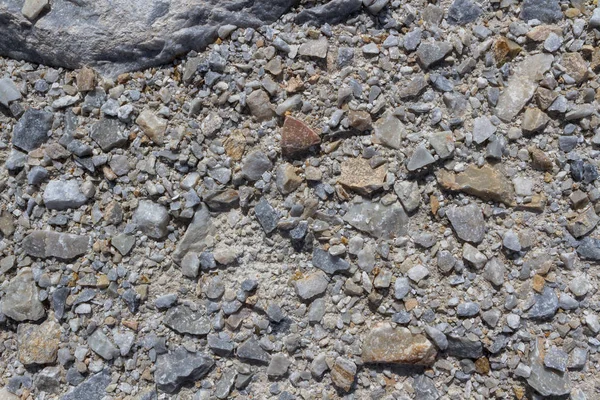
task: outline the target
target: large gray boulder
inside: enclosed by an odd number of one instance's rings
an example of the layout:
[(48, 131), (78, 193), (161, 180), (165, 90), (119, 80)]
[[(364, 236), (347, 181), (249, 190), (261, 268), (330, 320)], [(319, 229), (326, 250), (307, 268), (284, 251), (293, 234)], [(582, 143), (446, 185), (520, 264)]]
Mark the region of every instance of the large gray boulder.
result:
[(22, 11), (24, 0), (3, 0), (0, 4), (0, 55), (53, 66), (75, 69), (85, 65), (92, 66), (105, 75), (113, 76), (126, 71), (140, 69), (170, 62), (176, 57), (192, 50), (201, 50), (216, 39), (218, 28), (223, 25), (232, 24), (239, 27), (255, 27), (274, 22), (299, 0), (271, 0), (267, 1), (229, 0), (80, 0), (76, 1), (58, 0), (52, 1), (49, 9), (41, 11), (37, 18), (26, 12), (32, 20), (26, 18)]

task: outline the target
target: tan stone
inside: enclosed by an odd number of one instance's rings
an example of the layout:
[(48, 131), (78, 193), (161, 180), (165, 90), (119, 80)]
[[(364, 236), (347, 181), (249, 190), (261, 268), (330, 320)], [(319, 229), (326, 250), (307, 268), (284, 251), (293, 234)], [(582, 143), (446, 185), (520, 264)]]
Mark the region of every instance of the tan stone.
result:
[(542, 42), (546, 40), (550, 34), (550, 33), (554, 33), (558, 35), (562, 35), (562, 31), (559, 26), (551, 25), (538, 25), (529, 31), (526, 35), (528, 39), (537, 42)]
[(340, 357), (338, 357), (335, 361), (330, 373), (331, 379), (334, 385), (348, 393), (351, 390), (353, 382), (354, 382), (357, 369), (356, 365), (350, 360)]
[(355, 129), (362, 132), (368, 130), (372, 129), (372, 121), (371, 117), (369, 113), (365, 111), (350, 111), (348, 114), (348, 121), (350, 126)]
[(140, 113), (136, 120), (136, 122), (142, 130), (154, 143), (163, 145), (164, 136), (167, 126), (167, 122), (165, 119), (161, 118), (156, 115), (150, 110), (146, 109)]
[(225, 139), (224, 144), (224, 148), (227, 155), (234, 160), (237, 161), (241, 160), (245, 151), (246, 145), (246, 139), (244, 135), (241, 131), (235, 131), (229, 136)]
[(559, 95), (557, 93), (551, 90), (545, 88), (539, 87), (536, 92), (535, 99), (540, 109), (545, 110), (552, 105), (552, 104), (556, 99)]
[(527, 108), (525, 111), (522, 122), (522, 132), (531, 134), (536, 133), (543, 131), (550, 119), (544, 112), (537, 108)]
[(446, 190), (464, 192), (480, 198), (484, 200), (491, 200), (500, 202), (510, 206), (515, 206), (515, 197), (514, 188), (511, 182), (497, 169), (486, 164), (480, 168), (473, 164), (467, 167), (465, 171), (457, 174), (446, 170), (439, 170), (436, 175), (438, 183)]
[(96, 78), (94, 70), (88, 67), (84, 67), (78, 72), (76, 77), (77, 87), (80, 92), (86, 92), (94, 90), (96, 85)]
[(285, 156), (295, 156), (303, 153), (309, 150), (311, 146), (318, 145), (321, 141), (320, 137), (308, 126), (303, 122), (295, 118), (287, 116), (285, 120), (283, 127), (281, 141), (282, 154)]
[(386, 174), (386, 167), (383, 165), (375, 169), (371, 168), (369, 161), (362, 158), (353, 158), (342, 162), (341, 169), (341, 175), (337, 182), (348, 189), (363, 195), (369, 195), (383, 187)]
[(517, 56), (521, 52), (521, 47), (515, 42), (511, 40), (504, 37), (500, 37), (493, 43), (492, 50), (497, 64), (503, 64)]
[(542, 171), (551, 171), (553, 168), (553, 162), (547, 154), (541, 150), (533, 146), (532, 145), (529, 149), (530, 156), (532, 161), (531, 164), (534, 169)]
[(363, 339), (363, 349), (361, 357), (364, 363), (387, 363), (417, 365), (431, 365), (435, 362), (437, 351), (432, 343), (423, 334), (413, 334), (409, 329), (401, 327), (394, 328), (388, 323), (380, 323), (370, 330)]
[(60, 325), (50, 319), (40, 325), (30, 324), (20, 324), (17, 331), (18, 341), (18, 347), (19, 361), (26, 366), (37, 365), (51, 364), (56, 361), (58, 349), (60, 341)]
[(588, 67), (587, 63), (583, 58), (580, 53), (565, 53), (562, 57), (560, 64), (565, 68), (565, 72), (571, 77), (578, 83), (582, 82), (588, 78)]

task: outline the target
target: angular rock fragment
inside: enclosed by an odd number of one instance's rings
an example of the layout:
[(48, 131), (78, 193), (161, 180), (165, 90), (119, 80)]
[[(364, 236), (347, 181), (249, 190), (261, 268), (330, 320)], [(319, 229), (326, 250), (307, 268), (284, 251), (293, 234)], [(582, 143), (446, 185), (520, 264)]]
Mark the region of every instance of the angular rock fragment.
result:
[(98, 328), (88, 339), (88, 344), (91, 349), (97, 354), (106, 360), (111, 360), (116, 357), (119, 353), (118, 349), (110, 339), (103, 333), (101, 328)]
[(39, 325), (31, 324), (19, 324), (17, 333), (18, 341), (19, 361), (26, 366), (52, 364), (56, 362), (57, 354), (60, 342), (60, 336), (61, 332), (60, 325), (51, 320), (48, 320)]
[(276, 116), (275, 112), (272, 105), (270, 101), (269, 95), (263, 90), (255, 90), (248, 96), (246, 101), (251, 114), (255, 117), (257, 121), (261, 122), (266, 121)]
[(47, 141), (49, 137), (47, 133), (51, 130), (54, 118), (52, 113), (47, 111), (32, 109), (28, 109), (21, 117), (13, 129), (12, 140), (13, 145), (27, 152), (29, 152), (39, 147)]
[(2, 299), (2, 313), (15, 321), (37, 321), (44, 317), (46, 313), (43, 305), (39, 299), (38, 289), (33, 279), (32, 269), (24, 268), (10, 281), (4, 291), (4, 295)]
[(107, 395), (105, 390), (111, 381), (111, 375), (110, 368), (106, 368), (100, 372), (93, 375), (88, 378), (61, 398), (61, 400), (101, 400)]
[(416, 54), (422, 66), (427, 69), (443, 60), (452, 50), (452, 45), (447, 42), (436, 41), (434, 42), (422, 42), (418, 48)]
[(484, 239), (485, 233), (485, 223), (481, 209), (476, 204), (468, 204), (470, 205), (460, 207), (456, 206), (448, 208), (446, 214), (459, 238), (465, 241), (473, 243), (479, 243)]
[(309, 40), (301, 45), (298, 52), (301, 56), (310, 57), (321, 59), (325, 59), (327, 57), (328, 47), (329, 47), (328, 42), (326, 38), (322, 38), (317, 40)]
[(547, 320), (551, 319), (556, 313), (558, 309), (559, 301), (557, 296), (552, 288), (546, 286), (540, 294), (534, 294), (534, 304), (529, 310), (528, 314), (528, 318), (538, 320)]
[(238, 358), (251, 362), (254, 362), (262, 364), (267, 364), (271, 361), (271, 356), (262, 348), (257, 340), (252, 337), (248, 339), (238, 347), (236, 353)]
[(44, 205), (49, 209), (64, 210), (71, 208), (75, 209), (81, 207), (88, 199), (82, 192), (78, 183), (75, 179), (65, 181), (55, 180), (48, 182), (43, 194)]
[(571, 53), (564, 53), (559, 63), (565, 68), (565, 72), (578, 83), (581, 83), (588, 78), (588, 65), (580, 53), (576, 52)]
[(256, 204), (254, 209), (256, 218), (267, 235), (273, 232), (277, 228), (277, 224), (280, 218), (279, 214), (264, 197)]
[(420, 334), (414, 334), (409, 330), (405, 328), (392, 328), (390, 324), (386, 323), (382, 323), (372, 328), (363, 339), (362, 353), (361, 357), (364, 363), (388, 363), (401, 364), (424, 365), (432, 365), (435, 361), (437, 351), (430, 341), (424, 336)]
[(397, 181), (394, 185), (394, 190), (406, 212), (410, 213), (414, 211), (419, 207), (421, 199), (421, 195), (417, 181)]
[(313, 254), (312, 261), (312, 265), (331, 275), (336, 273), (349, 271), (350, 267), (350, 264), (340, 257), (331, 255), (328, 251), (319, 248), (315, 248)]
[(450, 334), (452, 335), (447, 336), (448, 340), (448, 347), (446, 351), (448, 355), (459, 358), (468, 358), (475, 359), (479, 358), (483, 356), (483, 348), (482, 343), (478, 340), (474, 340), (464, 336), (460, 336), (455, 334)]
[(9, 104), (20, 99), (21, 99), (21, 94), (16, 86), (13, 81), (9, 78), (2, 78), (0, 81), (0, 103), (5, 107), (9, 107)]
[(31, 256), (41, 258), (48, 258), (53, 257), (64, 260), (70, 260), (85, 254), (90, 247), (90, 239), (88, 236), (78, 235), (48, 231), (34, 231), (24, 238), (22, 243), (22, 247), (25, 253)]
[(379, 203), (367, 202), (352, 205), (344, 216), (344, 221), (348, 223), (358, 230), (368, 233), (377, 238), (381, 238), (390, 239), (407, 234), (409, 220), (403, 208), (400, 204), (384, 205)]
[(367, 196), (372, 194), (374, 192), (380, 190), (383, 186), (386, 174), (386, 169), (385, 164), (374, 169), (370, 165), (369, 161), (363, 158), (353, 158), (342, 161), (341, 168), (341, 174), (338, 181), (341, 185), (360, 194)]
[(546, 397), (563, 396), (568, 395), (571, 391), (571, 385), (568, 372), (563, 373), (552, 369), (546, 368), (544, 364), (544, 359), (543, 340), (539, 338), (535, 341), (535, 346), (531, 354), (530, 363), (531, 372), (526, 382), (538, 393), (542, 396)]
[(330, 373), (331, 375), (332, 383), (337, 387), (341, 389), (346, 392), (350, 391), (354, 382), (357, 369), (356, 364), (352, 361), (348, 359), (341, 357), (337, 357)]
[(336, 24), (345, 20), (348, 16), (361, 8), (362, 4), (362, 0), (334, 0), (326, 3), (302, 10), (297, 16), (295, 20), (297, 24), (301, 24), (308, 23), (312, 25), (321, 25), (325, 23)]
[(294, 281), (294, 286), (297, 294), (302, 300), (307, 301), (311, 300), (325, 293), (329, 282), (329, 279), (325, 273), (319, 270), (318, 270)]
[(214, 364), (213, 359), (206, 355), (201, 353), (190, 353), (183, 347), (178, 347), (170, 353), (160, 355), (157, 359), (154, 375), (156, 384), (159, 390), (171, 394), (179, 390), (184, 383), (198, 380), (206, 375), (212, 368)]
[(200, 254), (206, 247), (206, 239), (211, 236), (213, 229), (213, 223), (208, 209), (205, 205), (201, 205), (197, 210), (183, 237), (178, 243), (173, 255), (173, 260), (180, 265), (182, 259), (188, 252), (192, 252)]
[(284, 163), (277, 167), (276, 174), (276, 184), (278, 191), (284, 195), (290, 194), (295, 191), (301, 184), (302, 180), (296, 173), (295, 169), (292, 165), (288, 163)]
[(402, 122), (397, 118), (393, 116), (389, 116), (386, 118), (381, 118), (375, 123), (373, 136), (383, 145), (394, 149), (400, 149), (402, 146), (402, 133), (404, 129)]
[(155, 144), (162, 145), (164, 140), (164, 135), (166, 131), (167, 127), (167, 121), (157, 115), (149, 109), (146, 109), (140, 113), (135, 122), (140, 127), (147, 137), (151, 139)]
[(521, 7), (521, 12), (519, 16), (523, 20), (527, 21), (535, 19), (545, 23), (553, 23), (563, 19), (563, 14), (558, 0), (525, 0)]
[(289, 116), (285, 119), (281, 135), (281, 141), (282, 155), (290, 157), (294, 157), (306, 152), (313, 146), (318, 145), (321, 141), (320, 137), (307, 125), (303, 122), (297, 119)]
[(206, 336), (211, 330), (210, 320), (206, 316), (204, 311), (195, 311), (185, 305), (181, 305), (169, 309), (163, 321), (165, 325), (179, 333), (184, 334), (188, 334), (200, 336)]
[(592, 231), (600, 221), (600, 217), (596, 215), (593, 207), (589, 207), (580, 214), (572, 221), (567, 225), (567, 228), (573, 237), (578, 238), (584, 236)]
[(425, 167), (435, 162), (434, 158), (428, 150), (423, 146), (418, 146), (413, 153), (410, 159), (407, 164), (407, 169), (412, 172)]
[(168, 233), (168, 227), (170, 219), (167, 209), (162, 205), (146, 200), (141, 200), (133, 215), (133, 221), (142, 232), (152, 238), (157, 239), (163, 239)]
[(492, 200), (500, 202), (510, 206), (515, 206), (515, 196), (513, 184), (497, 169), (488, 165), (479, 168), (474, 165), (469, 165), (465, 171), (457, 174), (443, 170), (438, 170), (437, 177), (438, 182), (444, 189), (454, 191), (461, 191), (478, 197), (484, 200)]
[(448, 17), (447, 19), (450, 24), (459, 25), (464, 25), (471, 22), (477, 20), (482, 13), (481, 7), (476, 3), (470, 0), (454, 0), (454, 1), (448, 10)]
[(273, 167), (273, 165), (269, 158), (261, 151), (258, 150), (251, 153), (244, 159), (242, 169), (242, 174), (244, 178), (250, 181), (256, 181), (262, 178), (262, 176), (265, 172), (270, 171)]
[(90, 136), (105, 153), (115, 148), (122, 147), (127, 143), (128, 139), (126, 134), (123, 129), (124, 127), (117, 119), (104, 118), (93, 124), (90, 130)]

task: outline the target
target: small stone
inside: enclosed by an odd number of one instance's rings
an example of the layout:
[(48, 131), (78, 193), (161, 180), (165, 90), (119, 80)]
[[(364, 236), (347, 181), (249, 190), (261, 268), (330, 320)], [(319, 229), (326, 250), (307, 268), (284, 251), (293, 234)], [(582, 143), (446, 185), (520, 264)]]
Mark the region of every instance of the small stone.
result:
[(426, 148), (422, 146), (418, 146), (413, 153), (407, 165), (407, 169), (412, 172), (427, 166), (434, 163), (436, 161), (431, 154)]
[(350, 264), (340, 257), (333, 256), (327, 251), (323, 250), (319, 248), (315, 248), (312, 259), (312, 264), (316, 267), (329, 274), (335, 274), (335, 273), (348, 271), (350, 268)]
[(426, 337), (421, 334), (413, 334), (408, 328), (393, 328), (389, 323), (380, 323), (369, 330), (368, 334), (363, 338), (362, 353), (361, 358), (364, 363), (387, 363), (431, 366), (435, 361), (437, 352), (434, 346)]
[(281, 377), (286, 375), (289, 367), (291, 365), (291, 361), (285, 355), (281, 354), (277, 354), (272, 357), (266, 372), (269, 377)]
[(44, 307), (39, 298), (38, 289), (34, 281), (31, 269), (27, 268), (23, 268), (8, 284), (4, 290), (4, 294), (1, 305), (3, 314), (12, 319), (19, 322), (26, 321), (37, 321), (43, 318), (46, 314)]
[(510, 230), (504, 234), (503, 240), (503, 244), (504, 248), (517, 252), (521, 251), (522, 248), (519, 237), (514, 231)]
[(4, 78), (0, 80), (0, 103), (5, 107), (9, 107), (10, 103), (21, 99), (21, 94), (20, 92), (14, 83), (10, 78)]
[(131, 235), (123, 234), (114, 236), (111, 240), (111, 244), (118, 250), (120, 254), (124, 256), (128, 254), (134, 246), (135, 242), (135, 237)]
[(429, 270), (424, 266), (420, 264), (418, 264), (408, 270), (407, 274), (409, 278), (413, 281), (417, 283), (429, 276)]
[(285, 163), (278, 166), (276, 172), (276, 185), (281, 194), (286, 195), (291, 193), (295, 191), (301, 184), (302, 180), (296, 173), (295, 169), (290, 163)]
[(480, 306), (476, 303), (472, 302), (468, 302), (466, 303), (462, 303), (458, 305), (457, 310), (457, 315), (460, 317), (473, 317), (479, 314), (480, 308)]
[(481, 144), (487, 140), (496, 132), (496, 128), (487, 117), (483, 116), (475, 119), (473, 125), (473, 139), (477, 144)]
[(447, 337), (448, 339), (448, 347), (446, 351), (448, 355), (459, 358), (464, 358), (477, 359), (483, 357), (483, 348), (482, 343), (478, 340), (473, 340), (467, 337), (452, 334)]
[(88, 378), (61, 398), (61, 400), (102, 400), (106, 394), (106, 389), (111, 382), (111, 375), (110, 368), (105, 368), (100, 372), (93, 375)]
[(290, 157), (294, 157), (302, 154), (309, 150), (313, 146), (318, 145), (321, 141), (320, 137), (309, 127), (303, 122), (297, 119), (288, 116), (285, 119), (281, 135), (281, 141), (282, 155)]
[(224, 373), (223, 373), (221, 377), (217, 383), (215, 390), (215, 397), (218, 399), (224, 399), (228, 398), (230, 393), (233, 388), (237, 375), (237, 370), (231, 368)]
[(553, 53), (560, 49), (561, 46), (563, 42), (562, 38), (555, 33), (554, 32), (550, 32), (548, 36), (544, 42), (544, 49), (549, 52)]
[(274, 231), (277, 227), (278, 222), (280, 218), (279, 214), (270, 204), (264, 197), (256, 204), (254, 211), (257, 219), (266, 234), (269, 234)]
[(423, 31), (422, 29), (416, 28), (406, 34), (404, 38), (404, 48), (409, 51), (414, 51), (419, 45), (421, 43)]
[(561, 372), (565, 372), (567, 368), (568, 354), (564, 351), (552, 345), (546, 352), (544, 358), (544, 364), (547, 368), (551, 368)]
[(166, 131), (167, 127), (167, 121), (153, 113), (151, 110), (147, 109), (142, 111), (135, 121), (137, 125), (139, 125), (142, 130), (155, 144), (162, 145), (164, 140), (164, 135)]
[(468, 204), (470, 205), (460, 207), (456, 206), (451, 207), (445, 212), (452, 226), (459, 238), (465, 241), (473, 243), (480, 243), (485, 238), (485, 223), (481, 209), (476, 204)]
[(567, 395), (571, 392), (571, 386), (568, 373), (563, 373), (545, 367), (542, 357), (543, 351), (543, 343), (542, 339), (537, 339), (534, 351), (531, 352), (531, 359), (530, 366), (531, 370), (530, 375), (527, 379), (527, 383), (538, 393), (542, 396), (547, 397), (561, 397)]
[(230, 355), (233, 351), (234, 347), (234, 343), (226, 335), (223, 337), (219, 335), (215, 334), (209, 334), (207, 337), (208, 347), (216, 354), (224, 357)]
[(167, 209), (161, 205), (148, 200), (141, 200), (133, 215), (133, 221), (142, 232), (152, 238), (157, 239), (163, 239), (168, 233), (168, 227), (170, 220)]
[(521, 128), (524, 133), (532, 134), (540, 132), (544, 130), (550, 119), (544, 112), (537, 108), (528, 108), (525, 112), (523, 117), (522, 124)]
[(341, 357), (337, 357), (333, 366), (330, 373), (332, 382), (335, 386), (341, 389), (346, 392), (350, 391), (354, 382), (357, 369), (356, 364), (352, 361), (348, 359)]
[(576, 83), (581, 83), (588, 78), (588, 65), (587, 63), (580, 53), (576, 52), (577, 53), (567, 53), (563, 54), (560, 63), (565, 69), (565, 71), (570, 77), (574, 79)]
[(71, 208), (77, 209), (87, 202), (87, 197), (82, 193), (79, 185), (75, 179), (72, 179), (67, 181), (53, 180), (48, 183), (44, 191), (43, 196), (44, 203), (47, 209), (65, 210)]
[(600, 221), (600, 217), (596, 215), (593, 207), (589, 207), (580, 214), (573, 220), (567, 225), (567, 229), (575, 238), (579, 238), (586, 235), (592, 231)]
[(435, 344), (439, 349), (443, 351), (447, 349), (448, 345), (448, 341), (445, 334), (439, 330), (433, 327), (425, 326), (424, 330), (427, 335)]
[(37, 149), (49, 139), (48, 133), (52, 129), (53, 119), (53, 114), (42, 110), (28, 109), (21, 117), (13, 129), (12, 140), (13, 145), (27, 152)]
[(367, 202), (351, 205), (342, 219), (358, 230), (368, 233), (374, 237), (390, 239), (407, 234), (408, 217), (400, 204), (394, 204), (386, 206), (379, 203)]
[(325, 273), (319, 270), (306, 275), (294, 281), (294, 286), (297, 294), (303, 301), (309, 301), (323, 294), (327, 289), (329, 279)]
[(502, 315), (501, 311), (499, 309), (493, 308), (482, 313), (481, 316), (483, 321), (489, 326), (493, 328), (495, 328), (498, 324)]
[(348, 120), (349, 126), (361, 132), (367, 131), (372, 129), (372, 123), (371, 116), (368, 112), (364, 111), (359, 111), (351, 110), (348, 114)]
[(255, 90), (247, 97), (246, 102), (250, 112), (256, 119), (257, 121), (261, 122), (266, 121), (272, 119), (276, 115), (270, 100), (268, 93), (263, 90)]
[(416, 53), (420, 63), (427, 69), (441, 61), (451, 52), (453, 48), (451, 44), (448, 42), (435, 41), (437, 42), (422, 42), (419, 46)]
[(327, 57), (328, 49), (328, 42), (326, 38), (322, 38), (318, 40), (310, 40), (300, 46), (298, 50), (299, 55), (307, 57), (312, 57), (321, 59), (325, 59)]
[(386, 175), (386, 169), (385, 164), (374, 169), (370, 165), (369, 160), (362, 158), (351, 158), (342, 162), (341, 167), (341, 174), (338, 182), (345, 187), (358, 193), (366, 196), (370, 195), (374, 192), (380, 190), (383, 186)]
[(552, 288), (545, 286), (541, 294), (535, 294), (534, 297), (535, 304), (529, 309), (528, 316), (530, 319), (543, 320), (547, 320), (552, 318), (556, 313), (558, 309), (558, 298)]
[(184, 383), (196, 381), (202, 378), (212, 369), (214, 362), (210, 357), (202, 353), (193, 353), (189, 352), (183, 347), (178, 347), (171, 352), (158, 356), (156, 363), (156, 368), (154, 374), (155, 381), (158, 389), (170, 394), (175, 393)]
[(470, 0), (454, 0), (454, 1), (448, 10), (448, 15), (447, 19), (450, 24), (457, 25), (465, 25), (478, 19), (481, 14), (482, 14), (482, 10), (478, 4)]
[(30, 324), (19, 324), (17, 332), (19, 360), (25, 366), (52, 364), (56, 362), (61, 332), (60, 325), (51, 320), (47, 320), (40, 325)]
[(166, 310), (171, 308), (177, 303), (178, 295), (175, 293), (171, 293), (160, 296), (154, 302), (155, 307), (159, 310)]
[(480, 168), (474, 165), (469, 165), (465, 171), (457, 174), (443, 170), (439, 170), (437, 174), (438, 183), (447, 190), (456, 191), (461, 191), (478, 197), (484, 200), (492, 200), (500, 202), (510, 206), (514, 205), (514, 200), (515, 196), (513, 184), (497, 169), (486, 164)]
[(386, 118), (382, 118), (377, 121), (374, 127), (374, 136), (382, 145), (395, 149), (400, 149), (402, 146), (402, 134), (404, 131), (404, 127), (401, 121), (397, 118), (393, 116), (389, 116)]
[(106, 360), (110, 360), (117, 356), (118, 350), (109, 338), (102, 332), (101, 328), (98, 328), (88, 339), (88, 344), (91, 350)]
[(436, 400), (440, 398), (439, 393), (436, 388), (433, 380), (427, 376), (422, 374), (418, 374), (415, 378), (413, 382), (413, 389), (415, 393), (415, 399), (424, 400)]
[(78, 71), (76, 78), (77, 87), (80, 92), (89, 92), (94, 90), (96, 86), (96, 78), (94, 70), (88, 67), (84, 67)]
[(421, 195), (417, 181), (396, 181), (394, 185), (394, 190), (406, 212), (410, 213), (414, 211), (419, 207), (421, 200)]
[(504, 275), (506, 271), (506, 267), (505, 266), (498, 257), (494, 257), (487, 262), (485, 266), (483, 274), (484, 278), (497, 287), (501, 286), (504, 282)]
[(584, 348), (578, 347), (573, 349), (571, 353), (571, 358), (568, 364), (568, 368), (571, 369), (579, 370), (584, 368), (587, 362), (588, 354), (588, 350)]
[(558, 0), (524, 0), (521, 9), (520, 18), (526, 21), (533, 20), (538, 20), (545, 23), (554, 23), (564, 18)]
[(257, 340), (252, 337), (249, 338), (237, 348), (237, 357), (243, 360), (251, 362), (255, 362), (263, 364), (267, 364), (271, 361), (271, 356), (261, 347)]
[(21, 12), (24, 17), (32, 21), (36, 19), (40, 16), (43, 11), (49, 8), (49, 0), (25, 0)]
[(206, 317), (204, 312), (200, 311), (195, 311), (185, 305), (181, 305), (169, 309), (163, 321), (165, 325), (177, 332), (183, 334), (187, 334), (199, 336), (205, 336), (210, 332), (211, 328), (210, 320)]
[(128, 140), (127, 135), (124, 131), (124, 126), (115, 119), (104, 118), (92, 125), (90, 132), (90, 136), (104, 152), (108, 152), (115, 148), (122, 147), (126, 144)]
[(590, 283), (589, 285), (590, 280), (588, 276), (581, 274), (569, 281), (569, 290), (577, 297), (582, 297), (586, 295), (590, 289)]
[(250, 181), (256, 181), (262, 178), (262, 176), (265, 172), (270, 171), (273, 167), (272, 163), (267, 156), (263, 152), (259, 151), (254, 151), (247, 156), (244, 160), (242, 168), (242, 174), (244, 178)]

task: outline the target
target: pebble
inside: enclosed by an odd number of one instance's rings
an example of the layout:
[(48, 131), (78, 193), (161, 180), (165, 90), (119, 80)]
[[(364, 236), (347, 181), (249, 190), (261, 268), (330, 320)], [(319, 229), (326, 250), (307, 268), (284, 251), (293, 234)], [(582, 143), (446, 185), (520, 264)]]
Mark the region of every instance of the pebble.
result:
[(214, 365), (214, 361), (207, 355), (200, 353), (193, 353), (189, 352), (183, 347), (178, 347), (168, 353), (158, 356), (156, 363), (156, 369), (154, 373), (154, 377), (157, 387), (161, 390), (167, 393), (174, 393), (186, 382), (199, 380), (207, 374)]
[(139, 201), (139, 204), (134, 213), (133, 217), (133, 221), (142, 232), (152, 238), (157, 239), (163, 239), (168, 233), (168, 228), (170, 220), (169, 214), (165, 207), (161, 205), (148, 200)]
[(21, 117), (18, 122), (14, 127), (12, 135), (12, 141), (13, 145), (27, 152), (37, 149), (49, 139), (48, 135), (52, 128), (54, 116), (51, 112), (33, 109), (28, 109)]
[(480, 243), (485, 238), (485, 223), (481, 209), (474, 204), (460, 207), (457, 206), (451, 207), (445, 212), (453, 228), (460, 239), (473, 243)]
[(385, 363), (419, 365), (432, 365), (435, 361), (437, 352), (434, 346), (426, 337), (421, 334), (414, 334), (405, 328), (392, 328), (392, 326), (384, 323), (376, 326), (372, 328), (367, 336), (363, 338), (363, 342), (361, 360), (366, 363)]

